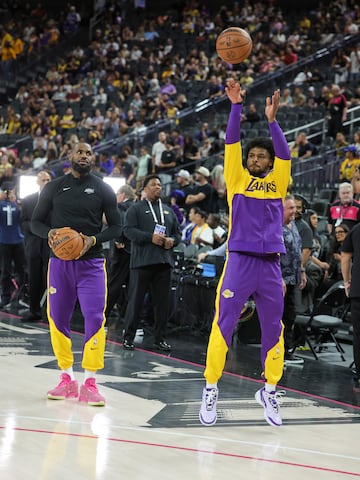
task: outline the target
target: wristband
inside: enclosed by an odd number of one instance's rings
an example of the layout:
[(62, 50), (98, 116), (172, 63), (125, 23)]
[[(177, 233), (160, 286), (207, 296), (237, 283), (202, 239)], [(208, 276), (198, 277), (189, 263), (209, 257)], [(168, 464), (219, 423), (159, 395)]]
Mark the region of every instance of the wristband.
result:
[(93, 246), (95, 246), (97, 242), (97, 241), (95, 236), (91, 236), (91, 237), (93, 241)]

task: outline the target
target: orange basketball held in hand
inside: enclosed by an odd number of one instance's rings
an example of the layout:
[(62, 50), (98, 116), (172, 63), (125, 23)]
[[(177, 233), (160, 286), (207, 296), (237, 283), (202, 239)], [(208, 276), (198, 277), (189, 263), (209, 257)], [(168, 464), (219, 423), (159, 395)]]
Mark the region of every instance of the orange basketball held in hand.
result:
[(252, 50), (252, 40), (248, 32), (241, 28), (237, 27), (230, 27), (219, 34), (216, 41), (216, 51), (220, 58), (225, 61), (232, 64), (239, 64), (248, 58)]
[(79, 232), (74, 230), (69, 227), (64, 227), (57, 230), (57, 237), (53, 244), (52, 249), (53, 253), (60, 259), (65, 260), (73, 260), (77, 258), (82, 250), (84, 245), (84, 241)]

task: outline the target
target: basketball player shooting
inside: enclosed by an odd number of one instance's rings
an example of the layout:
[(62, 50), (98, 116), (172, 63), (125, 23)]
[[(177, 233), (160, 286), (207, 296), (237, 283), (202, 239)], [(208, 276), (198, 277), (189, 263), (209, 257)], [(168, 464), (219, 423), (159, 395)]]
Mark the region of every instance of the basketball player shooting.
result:
[(245, 90), (233, 79), (229, 79), (225, 91), (231, 103), (231, 108), (226, 133), (224, 168), (224, 174), (228, 195), (230, 226), (227, 243), (227, 257), (223, 273), (218, 286), (215, 304), (215, 314), (210, 335), (207, 352), (206, 367), (204, 374), (206, 380), (199, 417), (202, 424), (209, 426), (214, 424), (217, 419), (218, 382), (224, 369), (227, 353), (231, 345), (233, 332), (240, 316), (240, 310), (250, 296), (254, 297), (260, 323), (262, 343), (261, 350), (262, 374), (265, 384), (255, 395), (256, 401), (263, 406), (265, 419), (271, 426), (280, 426), (282, 421), (277, 400), (276, 386), (282, 375), (284, 360), (283, 326), (281, 321), (283, 310), (283, 301), (282, 278), (280, 264), (280, 254), (285, 252), (282, 235), (283, 213), (283, 204), (290, 178), (290, 152), (284, 135), (275, 117), (279, 107), (280, 91), (276, 90), (271, 97), (266, 98), (265, 113), (268, 123), (271, 138), (256, 138), (248, 142), (245, 152), (246, 168), (242, 163), (242, 148), (240, 142), (240, 122), (245, 94)]
[[(48, 238), (50, 247), (54, 247), (60, 228), (69, 227), (82, 233), (83, 247), (77, 258), (73, 260), (64, 260), (56, 257), (51, 250), (48, 272), (47, 301), (47, 313), (50, 329), (51, 342), (61, 373), (60, 383), (53, 389), (48, 391), (47, 397), (52, 400), (61, 400), (74, 397), (90, 405), (105, 406), (105, 399), (98, 391), (95, 378), (96, 372), (104, 367), (105, 329), (106, 271), (102, 243), (120, 236), (121, 232), (120, 218), (115, 195), (112, 188), (91, 172), (94, 156), (90, 145), (86, 143), (77, 143), (70, 154), (71, 166), (71, 173), (58, 178), (46, 185), (42, 191), (32, 217), (31, 226), (33, 233), (43, 238)], [(74, 357), (71, 348), (70, 323), (77, 299), (84, 318), (85, 335), (82, 357), (82, 367), (85, 371), (84, 382), (79, 389), (73, 370)], [(109, 228), (102, 230), (104, 214)]]

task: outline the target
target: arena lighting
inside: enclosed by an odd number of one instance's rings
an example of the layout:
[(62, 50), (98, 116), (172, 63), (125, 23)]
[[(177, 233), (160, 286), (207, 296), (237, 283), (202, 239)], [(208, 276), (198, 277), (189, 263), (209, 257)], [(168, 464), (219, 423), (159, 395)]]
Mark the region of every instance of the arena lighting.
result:
[(39, 186), (37, 183), (37, 175), (20, 175), (19, 180), (19, 186), (18, 195), (19, 199), (22, 199), (28, 195), (39, 191)]
[[(20, 175), (19, 180), (19, 187), (18, 196), (20, 200), (27, 196), (31, 194), (39, 191), (39, 187), (37, 183), (37, 175)], [(104, 177), (103, 181), (110, 185), (113, 189), (116, 194), (120, 187), (126, 183), (126, 179), (122, 177)]]
[(195, 112), (197, 113), (203, 110), (208, 107), (211, 103), (212, 102), (207, 99), (200, 102), (195, 105)]
[(120, 187), (126, 184), (126, 179), (123, 177), (105, 177), (104, 176), (103, 181), (110, 185), (113, 189), (116, 194)]

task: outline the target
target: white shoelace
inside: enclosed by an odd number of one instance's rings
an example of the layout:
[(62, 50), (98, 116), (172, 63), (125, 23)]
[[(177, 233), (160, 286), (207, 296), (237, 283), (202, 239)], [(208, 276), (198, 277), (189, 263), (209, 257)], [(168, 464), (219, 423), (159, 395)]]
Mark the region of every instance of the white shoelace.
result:
[(206, 396), (205, 400), (206, 402), (206, 406), (207, 410), (212, 410), (212, 409), (214, 406), (217, 399), (218, 394), (216, 389), (212, 389), (209, 391), (208, 389), (206, 392)]
[(275, 393), (266, 392), (268, 395), (268, 399), (271, 406), (275, 411), (278, 411), (278, 407), (282, 404), (282, 400), (285, 395), (286, 395), (286, 391), (284, 390), (278, 390), (280, 391), (275, 391)]

